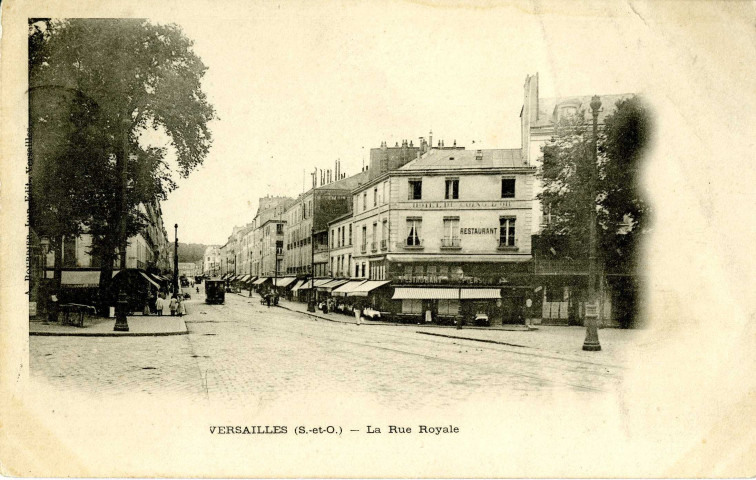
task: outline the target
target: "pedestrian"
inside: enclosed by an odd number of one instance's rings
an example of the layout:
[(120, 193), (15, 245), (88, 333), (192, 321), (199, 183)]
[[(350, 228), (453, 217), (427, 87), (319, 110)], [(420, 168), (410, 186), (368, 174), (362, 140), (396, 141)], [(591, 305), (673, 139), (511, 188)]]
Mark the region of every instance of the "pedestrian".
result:
[(271, 303), (271, 298), (269, 293), (265, 295), (265, 299), (267, 304), (268, 309), (269, 308)]
[(178, 304), (177, 309), (178, 316), (182, 316), (186, 314), (186, 310), (185, 301), (179, 300)]
[(57, 323), (58, 319), (58, 312), (59, 302), (56, 294), (54, 293), (50, 295), (48, 306), (48, 323)]
[(171, 316), (175, 316), (178, 305), (178, 302), (176, 294), (173, 294), (170, 301), (169, 306)]
[(362, 310), (360, 307), (356, 307), (354, 310), (355, 317), (356, 319), (356, 323), (357, 325), (361, 325), (362, 321)]
[(163, 298), (162, 294), (161, 294), (157, 296), (156, 301), (156, 311), (157, 315), (162, 316), (165, 304), (165, 300)]

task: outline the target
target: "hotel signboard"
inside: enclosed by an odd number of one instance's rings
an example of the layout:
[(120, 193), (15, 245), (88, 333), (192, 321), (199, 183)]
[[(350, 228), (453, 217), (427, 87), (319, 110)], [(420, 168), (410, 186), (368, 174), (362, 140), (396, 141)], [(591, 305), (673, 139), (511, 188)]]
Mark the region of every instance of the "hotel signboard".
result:
[(483, 201), (442, 200), (444, 201), (420, 201), (398, 202), (398, 208), (404, 208), (418, 210), (455, 209), (474, 210), (503, 209), (531, 209), (531, 202), (527, 200), (505, 200)]

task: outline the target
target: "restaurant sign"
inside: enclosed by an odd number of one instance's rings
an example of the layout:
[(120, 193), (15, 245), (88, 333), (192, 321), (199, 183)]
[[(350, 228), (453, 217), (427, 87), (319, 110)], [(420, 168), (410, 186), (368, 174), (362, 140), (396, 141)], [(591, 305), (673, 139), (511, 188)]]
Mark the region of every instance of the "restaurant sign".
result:
[(498, 228), (490, 227), (467, 227), (463, 228), (460, 228), (460, 234), (465, 235), (494, 235), (498, 234)]

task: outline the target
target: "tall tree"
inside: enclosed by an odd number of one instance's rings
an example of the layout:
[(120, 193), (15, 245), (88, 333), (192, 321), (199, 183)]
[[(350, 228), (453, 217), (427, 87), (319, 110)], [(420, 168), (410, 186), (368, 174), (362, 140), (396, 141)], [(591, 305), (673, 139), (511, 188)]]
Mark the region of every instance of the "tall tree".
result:
[[(555, 247), (562, 255), (574, 258), (585, 258), (588, 254), (588, 236), (590, 209), (596, 209), (599, 262), (616, 270), (631, 271), (637, 266), (638, 246), (648, 228), (649, 208), (639, 184), (639, 174), (644, 154), (650, 139), (652, 128), (650, 112), (638, 96), (616, 102), (613, 113), (607, 116), (598, 136), (598, 154), (594, 166), (592, 125), (585, 111), (559, 121), (552, 141), (543, 147), (543, 163), (538, 173), (543, 183), (543, 191), (537, 195), (549, 220), (541, 234), (541, 245)], [(591, 191), (591, 168), (597, 169), (595, 190)]]
[[(94, 235), (96, 252), (102, 259), (101, 287), (106, 290), (117, 249), (121, 250), (121, 267), (125, 266), (125, 245), (128, 237), (140, 229), (145, 220), (137, 208), (140, 203), (164, 199), (167, 192), (175, 188), (174, 171), (184, 178), (203, 161), (211, 146), (211, 135), (207, 124), (216, 116), (200, 86), (206, 67), (192, 49), (193, 44), (176, 25), (156, 25), (142, 19), (66, 19), (49, 21), (39, 28), (43, 33), (30, 42), (30, 87), (55, 86), (78, 91), (97, 107), (99, 115), (95, 124), (99, 141), (105, 144), (104, 155), (78, 158), (97, 176), (92, 177), (84, 204), (87, 229)], [(146, 145), (152, 131), (170, 139), (172, 150)], [(170, 152), (175, 159), (175, 170), (168, 162)]]

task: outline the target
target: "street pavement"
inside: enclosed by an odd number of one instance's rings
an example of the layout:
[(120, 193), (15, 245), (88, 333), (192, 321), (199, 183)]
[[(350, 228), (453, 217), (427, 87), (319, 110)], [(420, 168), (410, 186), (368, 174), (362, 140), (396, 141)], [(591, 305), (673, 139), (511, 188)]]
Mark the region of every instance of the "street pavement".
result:
[[(275, 402), (280, 396), (320, 393), (365, 396), (387, 406), (403, 408), (418, 404), (445, 407), (478, 395), (522, 398), (537, 395), (548, 395), (565, 390), (591, 395), (618, 391), (624, 373), (620, 352), (632, 343), (632, 332), (612, 331), (606, 350), (590, 356), (581, 353), (582, 330), (564, 327), (521, 332), (471, 330), (389, 325), (360, 325), (322, 320), (300, 312), (261, 305), (258, 298), (227, 293), (225, 305), (206, 305), (202, 293), (187, 303), (187, 335), (144, 337), (72, 337), (30, 336), (30, 369), (32, 378), (62, 390), (72, 390), (98, 396), (140, 393), (155, 395), (172, 393), (213, 400), (244, 400), (254, 396), (260, 403)], [(496, 339), (500, 343), (486, 343), (423, 333)]]

